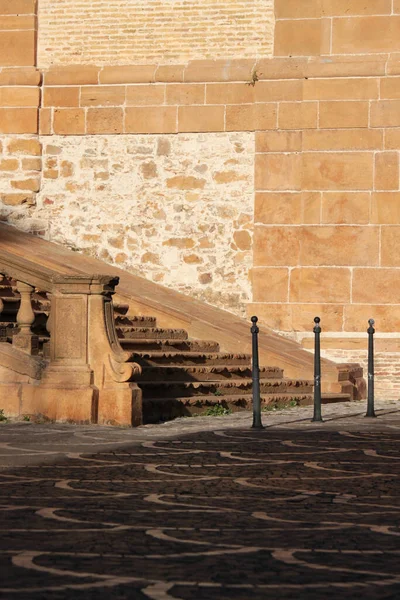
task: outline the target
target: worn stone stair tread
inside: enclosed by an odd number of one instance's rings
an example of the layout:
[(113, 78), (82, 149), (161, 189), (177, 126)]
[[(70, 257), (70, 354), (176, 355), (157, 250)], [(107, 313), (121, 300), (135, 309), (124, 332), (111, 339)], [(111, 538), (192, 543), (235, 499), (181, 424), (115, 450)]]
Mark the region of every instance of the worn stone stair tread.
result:
[[(219, 404), (226, 405), (224, 404), (252, 403), (252, 394), (243, 394), (237, 395), (215, 396), (211, 395), (179, 397), (172, 396), (162, 397), (155, 397), (143, 398), (143, 403), (148, 404), (152, 403), (160, 405), (164, 403), (173, 402), (196, 406), (203, 404), (207, 406), (214, 406)], [(291, 393), (282, 392), (277, 394), (260, 395), (261, 403), (267, 406), (282, 402), (288, 402), (296, 400), (300, 406), (303, 401), (312, 402), (313, 398), (313, 394), (305, 393), (299, 394), (295, 396)]]
[(156, 323), (156, 318), (149, 316), (141, 316), (130, 314), (118, 314), (118, 312), (115, 316), (115, 320), (117, 324), (119, 323), (133, 326), (137, 325), (138, 326), (144, 326), (155, 327)]
[(141, 340), (146, 339), (174, 340), (187, 341), (188, 339), (188, 335), (186, 331), (182, 329), (169, 329), (148, 327), (144, 327), (125, 325), (117, 325), (116, 328), (120, 340), (132, 339), (136, 340), (137, 339)]
[(172, 349), (191, 352), (219, 352), (219, 343), (212, 341), (192, 340), (158, 339), (132, 339), (127, 338), (125, 339), (119, 339), (120, 344), (123, 348), (128, 350), (135, 346), (138, 350), (148, 348), (156, 350), (165, 351)]
[(352, 400), (351, 395), (347, 393), (322, 393), (321, 398), (321, 400), (322, 404), (326, 404), (340, 402), (347, 402)]
[(147, 352), (145, 351), (141, 352), (139, 351), (133, 354), (142, 357), (165, 357), (169, 358), (182, 357), (183, 359), (187, 358), (196, 357), (215, 358), (222, 359), (227, 358), (225, 359), (233, 358), (251, 361), (251, 354), (241, 354), (218, 352), (163, 352), (155, 351)]
[[(197, 377), (197, 381), (212, 381), (216, 380), (227, 381), (233, 376), (251, 378), (251, 366), (247, 364), (240, 365), (227, 365), (199, 365), (197, 366), (189, 365), (145, 366), (142, 367), (142, 374), (135, 380), (138, 382), (146, 381), (146, 377), (149, 377), (151, 381), (158, 381), (162, 382), (164, 377), (168, 382), (170, 377), (178, 377), (177, 381), (182, 381), (184, 377)], [(263, 378), (270, 379), (283, 379), (283, 370), (277, 367), (260, 367), (260, 374)]]
[[(189, 386), (193, 385), (197, 387), (206, 384), (214, 384), (221, 387), (247, 384), (252, 384), (252, 378), (244, 378), (240, 379), (227, 381), (221, 380), (203, 382), (189, 381), (191, 382), (173, 381), (165, 382), (166, 385), (184, 385)], [(281, 378), (266, 378), (264, 379), (260, 378), (260, 381), (266, 382), (270, 385), (279, 385), (284, 384), (289, 387), (299, 387), (303, 385), (313, 385), (313, 381), (309, 380), (304, 380)], [(156, 385), (158, 386), (164, 382), (157, 382), (151, 381), (149, 382), (143, 382), (149, 385)], [(332, 396), (337, 396), (340, 394), (332, 394)]]
[[(252, 380), (247, 378), (232, 380), (196, 381), (137, 381), (142, 390), (145, 397), (150, 395), (154, 397), (171, 396), (177, 397), (188, 396), (208, 395), (222, 398), (228, 395), (239, 395), (247, 392), (251, 393), (252, 387)], [(269, 379), (260, 379), (260, 390), (262, 394), (289, 392), (293, 395), (296, 394), (312, 393), (312, 385), (306, 381), (294, 381), (282, 379), (277, 380)]]
[[(185, 343), (198, 344), (203, 344), (214, 345), (218, 343), (213, 340), (205, 340), (189, 339), (185, 339), (181, 340), (172, 338), (161, 339), (155, 338), (145, 338), (143, 339), (139, 339), (140, 343), (144, 342), (149, 344), (154, 343), (162, 342), (166, 344), (175, 344), (181, 342)], [(134, 342), (137, 340), (131, 339), (125, 339), (123, 337), (120, 341), (126, 343)]]
[(202, 366), (211, 365), (223, 365), (228, 363), (232, 365), (251, 365), (251, 356), (246, 354), (236, 354), (216, 352), (206, 352), (184, 351), (171, 352), (161, 351), (145, 351), (141, 352), (138, 350), (131, 354), (129, 360), (134, 362), (138, 362), (142, 366), (148, 366), (169, 365), (173, 366), (182, 365)]

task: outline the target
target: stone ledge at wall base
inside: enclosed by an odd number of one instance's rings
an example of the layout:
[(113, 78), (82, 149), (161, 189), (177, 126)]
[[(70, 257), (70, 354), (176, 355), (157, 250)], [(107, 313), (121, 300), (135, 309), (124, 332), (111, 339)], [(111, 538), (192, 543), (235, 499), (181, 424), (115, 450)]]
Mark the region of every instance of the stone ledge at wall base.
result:
[[(21, 348), (4, 343), (0, 344), (0, 406), (9, 417), (20, 417), (24, 415), (43, 415), (46, 419), (64, 422), (113, 424), (127, 426), (138, 425), (142, 423), (141, 402), (141, 391), (136, 384), (130, 382), (140, 371), (139, 365), (130, 361), (130, 354), (124, 352), (119, 344), (112, 315), (112, 297), (118, 278), (101, 275), (85, 275), (65, 276), (45, 267), (38, 268), (35, 263), (4, 251), (0, 259), (0, 272), (17, 281), (17, 289), (23, 289), (16, 319), (19, 330), (23, 329), (25, 338), (35, 337), (30, 330), (32, 320), (31, 295), (36, 287), (46, 291), (51, 298), (50, 316), (46, 326), (51, 333), (49, 360), (30, 355), (35, 344), (24, 344)], [(12, 336), (18, 341), (20, 332)]]

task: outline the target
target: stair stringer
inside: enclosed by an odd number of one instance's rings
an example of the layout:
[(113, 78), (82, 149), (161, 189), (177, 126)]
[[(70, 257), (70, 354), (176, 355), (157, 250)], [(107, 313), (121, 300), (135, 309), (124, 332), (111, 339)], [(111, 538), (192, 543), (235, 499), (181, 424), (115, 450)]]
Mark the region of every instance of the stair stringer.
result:
[[(129, 304), (132, 311), (140, 315), (155, 315), (160, 327), (182, 328), (188, 331), (190, 337), (202, 340), (213, 339), (219, 342), (221, 351), (239, 353), (251, 353), (250, 322), (231, 313), (227, 312), (118, 268), (108, 265), (97, 259), (68, 250), (64, 247), (0, 223), (0, 251), (5, 250), (19, 254), (23, 254), (41, 266), (49, 268), (61, 274), (108, 273), (119, 278), (118, 298)], [(262, 325), (259, 340), (260, 363), (264, 364), (277, 365), (285, 370), (285, 376), (292, 378), (312, 379), (314, 370), (313, 355), (296, 342), (280, 335)], [(338, 364), (323, 358), (322, 362), (323, 392), (340, 392), (343, 388), (338, 379)], [(341, 370), (343, 378), (343, 364)]]

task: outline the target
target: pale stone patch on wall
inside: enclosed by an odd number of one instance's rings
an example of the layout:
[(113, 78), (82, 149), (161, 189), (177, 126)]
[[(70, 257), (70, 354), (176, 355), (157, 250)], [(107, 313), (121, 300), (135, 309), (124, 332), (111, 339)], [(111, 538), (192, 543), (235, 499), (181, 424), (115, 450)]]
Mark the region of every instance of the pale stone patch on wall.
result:
[(252, 298), (249, 276), (252, 260), (254, 173), (254, 133), (217, 133), (208, 134), (100, 136), (61, 136), (43, 137), (43, 180), (36, 207), (24, 207), (18, 211), (10, 211), (8, 221), (28, 230), (34, 222), (46, 230), (47, 239), (100, 258), (110, 263), (240, 315), (245, 315), (245, 305)]
[(54, 64), (118, 64), (166, 62), (177, 62), (197, 59), (232, 58), (251, 58), (272, 56), (274, 28), (273, 0), (111, 0), (39, 0), (39, 17), (38, 66), (45, 67)]
[(19, 227), (22, 220), (26, 222), (26, 217), (36, 204), (36, 194), (40, 188), (42, 162), (41, 155), (41, 145), (36, 136), (10, 136), (2, 135), (0, 139), (0, 220), (11, 222)]

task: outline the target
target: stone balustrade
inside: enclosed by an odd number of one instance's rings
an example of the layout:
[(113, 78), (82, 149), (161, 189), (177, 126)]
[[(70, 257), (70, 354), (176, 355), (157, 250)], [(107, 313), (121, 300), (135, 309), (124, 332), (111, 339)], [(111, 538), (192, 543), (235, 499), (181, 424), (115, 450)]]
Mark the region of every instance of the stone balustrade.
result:
[[(139, 365), (130, 361), (130, 355), (121, 348), (115, 330), (112, 297), (119, 279), (111, 276), (82, 274), (64, 275), (43, 267), (38, 268), (35, 264), (11, 253), (3, 252), (0, 261), (0, 272), (14, 280), (21, 299), (16, 317), (17, 331), (12, 338), (13, 344), (1, 344), (3, 352), (13, 352), (13, 369), (8, 359), (4, 366), (0, 352), (0, 405), (5, 404), (1, 399), (9, 395), (11, 383), (13, 396), (22, 398), (10, 412), (15, 416), (22, 414), (41, 414), (51, 419), (63, 421), (106, 423), (129, 425), (141, 423), (141, 391), (132, 380), (140, 371)], [(37, 356), (39, 352), (39, 337), (32, 332), (35, 315), (32, 305), (32, 295), (36, 289), (46, 291), (50, 301), (50, 316), (46, 327), (50, 334), (49, 349), (45, 359)], [(24, 356), (23, 361), (35, 363), (40, 360), (43, 366), (37, 380), (26, 379), (18, 371), (18, 361)], [(8, 389), (3, 386), (3, 381), (7, 383)]]

